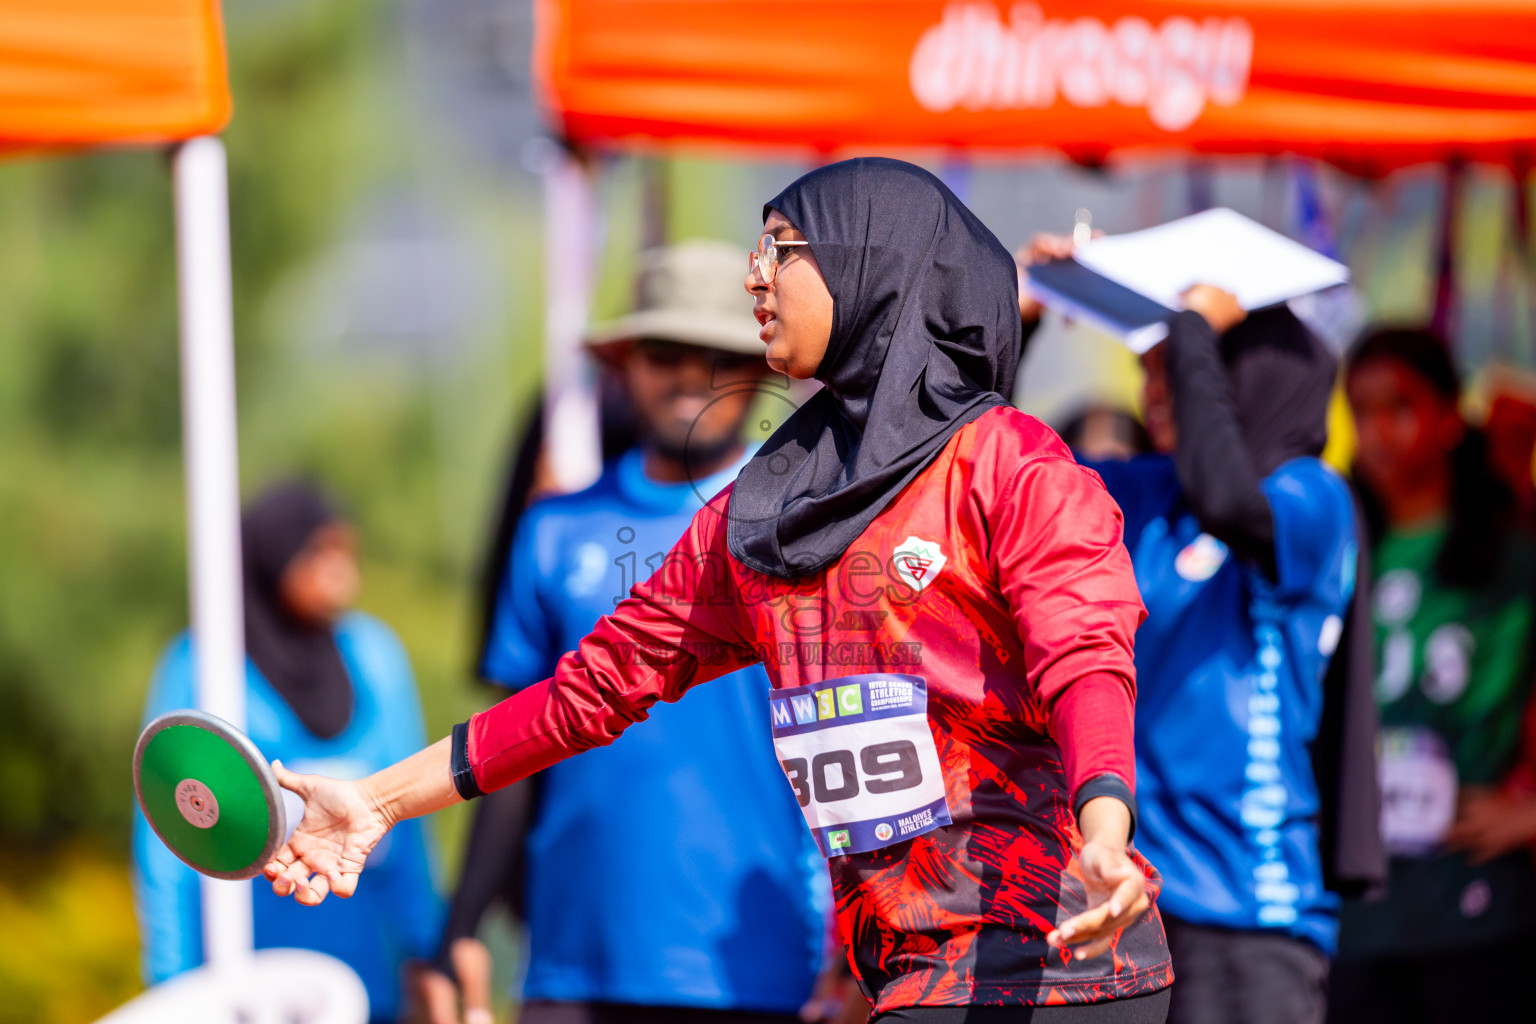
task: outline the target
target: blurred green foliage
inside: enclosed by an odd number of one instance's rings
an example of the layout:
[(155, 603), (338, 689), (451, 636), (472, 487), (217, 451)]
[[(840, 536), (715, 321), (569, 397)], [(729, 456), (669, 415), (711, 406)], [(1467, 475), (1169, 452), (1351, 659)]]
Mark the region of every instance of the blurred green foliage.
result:
[[(0, 933), (0, 1021), (90, 1021), (137, 989), (137, 952), (125, 866), (132, 801), (129, 761), (154, 660), (187, 619), (174, 231), (170, 163), (164, 151), (132, 150), (17, 159), (0, 165), (0, 709)], [(447, 354), (426, 365), (419, 352), (306, 343), (305, 305), (287, 299), (314, 281), (371, 196), (421, 186), (421, 160), (405, 148), (397, 11), (372, 0), (235, 4), (226, 13), (236, 113), (228, 131), (242, 476), (247, 495), (276, 476), (304, 472), (332, 488), (357, 523), (363, 542), (363, 607), (396, 627), (414, 660), (431, 733), (439, 735), (486, 701), (468, 685), (475, 564), (519, 402), (538, 383), (536, 248), (507, 241), (537, 236), (537, 192), (440, 152), (455, 169), (443, 215), (472, 223), (486, 252), (496, 299), (465, 338), (437, 339)], [(438, 816), (451, 867), (467, 816)]]
[[(0, 164), (0, 709), (0, 845), (10, 881), (0, 886), (7, 932), (25, 919), (37, 950), (79, 948), (81, 961), (0, 956), (1, 1020), (74, 1020), (104, 1010), (135, 984), (124, 863), (132, 802), (129, 760), (153, 663), (187, 618), (174, 234), (170, 166), (162, 150), (127, 150), (19, 159)], [(318, 265), (374, 194), (419, 184), (420, 162), (405, 146), (397, 11), (372, 0), (235, 4), (226, 14), (236, 112), (228, 131), (243, 485), (248, 494), (277, 475), (305, 472), (333, 488), (357, 523), (364, 543), (363, 606), (397, 628), (414, 660), (432, 733), (439, 734), (485, 701), (468, 684), (474, 562), (495, 494), (515, 408), (537, 381), (537, 248), (505, 241), (537, 235), (537, 198), (493, 173), (458, 169), (446, 215), (470, 221), (492, 252), (494, 309), (430, 367), (415, 354), (308, 345), (287, 292)], [(65, 876), (112, 893), (95, 901), (119, 949), (40, 936), (43, 921), (78, 936), (80, 912), (58, 888)], [(78, 1005), (36, 1001), (83, 985), (99, 993)], [(449, 815), (441, 827), (454, 838), (465, 819)]]

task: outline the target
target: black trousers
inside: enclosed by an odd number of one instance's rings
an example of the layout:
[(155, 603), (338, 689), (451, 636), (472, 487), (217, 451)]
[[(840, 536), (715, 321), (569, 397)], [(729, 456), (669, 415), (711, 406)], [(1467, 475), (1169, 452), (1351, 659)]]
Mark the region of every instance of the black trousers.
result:
[(517, 1018), (518, 1024), (801, 1024), (797, 1015), (693, 1008), (645, 1006), (618, 1004), (533, 1001), (523, 1005)]
[(913, 1007), (889, 1011), (872, 1018), (871, 1024), (1162, 1024), (1167, 1018), (1171, 988), (1156, 993), (1125, 999), (1090, 1004), (1037, 1007), (964, 1006), (958, 1007)]
[(1449, 1024), (1526, 1021), (1536, 1018), (1528, 984), (1536, 957), (1536, 935), (1496, 947), (1454, 954), (1362, 962), (1345, 960), (1334, 963), (1327, 1011), (1330, 1024), (1419, 1024)]
[(1323, 1024), (1326, 1015), (1329, 962), (1321, 950), (1302, 940), (1272, 933), (1225, 930), (1181, 921), (1163, 913), (1175, 977), (1168, 1024)]

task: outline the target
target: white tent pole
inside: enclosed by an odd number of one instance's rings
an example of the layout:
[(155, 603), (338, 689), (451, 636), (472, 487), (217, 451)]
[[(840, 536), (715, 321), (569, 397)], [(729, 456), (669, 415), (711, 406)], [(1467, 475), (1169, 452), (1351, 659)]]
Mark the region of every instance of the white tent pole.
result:
[(595, 194), (586, 168), (563, 147), (550, 146), (541, 156), (544, 206), (545, 288), (545, 443), (549, 465), (559, 487), (570, 492), (593, 483), (602, 471), (598, 405), (592, 370), (581, 344), (593, 295), (597, 217)]
[[(226, 152), (218, 137), (198, 137), (181, 144), (174, 154), (174, 178), (180, 318), (181, 378), (185, 484), (188, 523), (191, 623), (195, 654), (196, 706), (244, 730), (246, 717), (233, 332)], [(249, 955), (252, 947), (251, 883), (202, 878), (204, 952), (207, 963), (219, 966)]]

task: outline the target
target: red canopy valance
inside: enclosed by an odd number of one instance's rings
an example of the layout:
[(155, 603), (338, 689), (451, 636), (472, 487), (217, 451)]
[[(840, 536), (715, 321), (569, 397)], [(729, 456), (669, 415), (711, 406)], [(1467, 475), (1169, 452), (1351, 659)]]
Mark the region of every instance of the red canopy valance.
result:
[(1015, 152), (1045, 146), (1091, 162), (1115, 154), (1164, 149), (1218, 153), (1301, 153), (1371, 170), (1453, 156), (1518, 163), (1536, 142), (1536, 3), (1491, 0), (1295, 0), (1256, 2), (1027, 0), (1012, 5), (986, 0), (540, 0), (536, 63), (548, 106), (561, 131), (577, 144), (630, 147), (679, 142), (784, 149), (943, 147)]

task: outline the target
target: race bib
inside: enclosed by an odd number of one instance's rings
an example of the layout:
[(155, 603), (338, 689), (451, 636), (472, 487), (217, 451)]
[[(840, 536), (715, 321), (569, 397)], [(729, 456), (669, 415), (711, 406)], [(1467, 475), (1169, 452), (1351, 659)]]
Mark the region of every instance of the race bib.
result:
[(1382, 730), (1379, 775), (1382, 793), (1382, 835), (1389, 853), (1400, 856), (1419, 856), (1432, 852), (1444, 839), (1453, 825), (1457, 809), (1458, 776), (1444, 743), (1433, 731), (1421, 728), (1387, 728)]
[(809, 827), (823, 855), (829, 858), (870, 851), (912, 838), (951, 823), (937, 750), (927, 721), (925, 680), (915, 675), (867, 674), (840, 678), (805, 686), (773, 691), (770, 702), (775, 749)]

